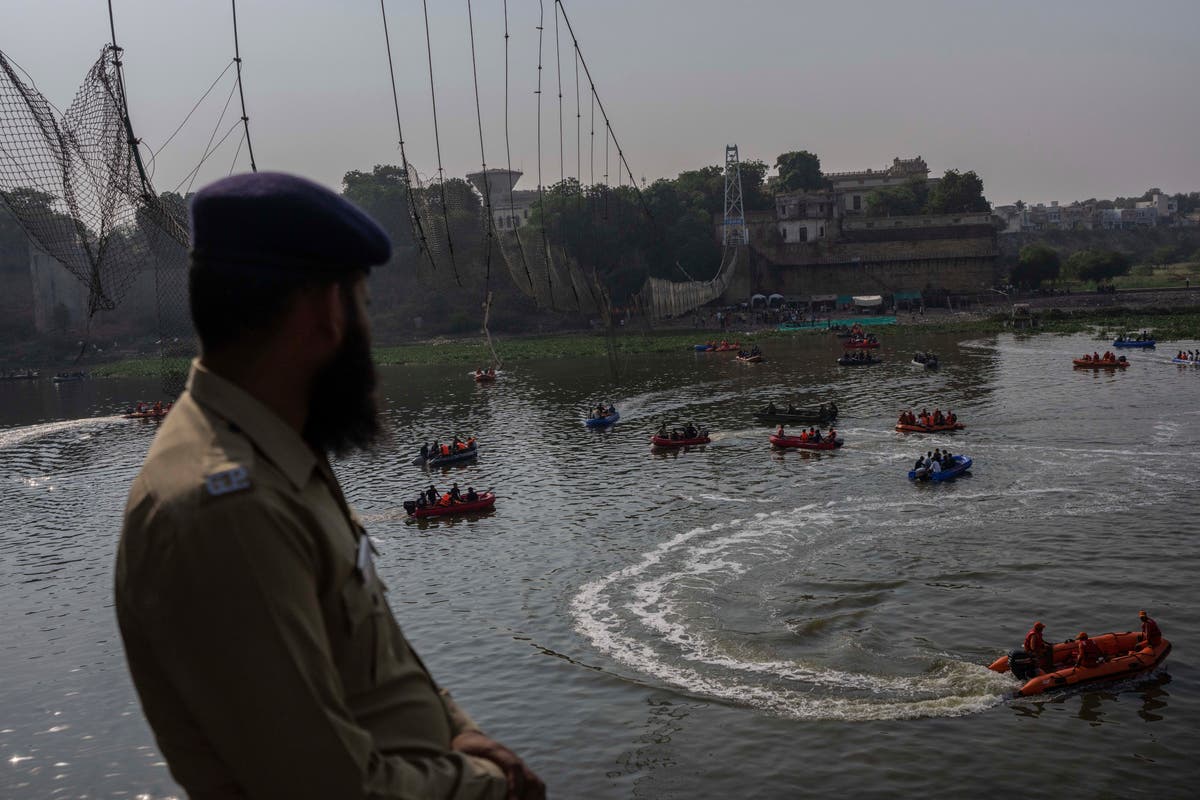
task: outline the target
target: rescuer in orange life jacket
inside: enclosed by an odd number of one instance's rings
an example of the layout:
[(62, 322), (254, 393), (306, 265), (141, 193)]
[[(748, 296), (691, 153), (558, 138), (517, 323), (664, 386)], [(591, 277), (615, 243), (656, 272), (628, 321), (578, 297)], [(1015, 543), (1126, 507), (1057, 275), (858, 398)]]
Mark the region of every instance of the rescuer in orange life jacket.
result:
[(1052, 648), (1046, 644), (1042, 633), (1045, 627), (1044, 623), (1037, 621), (1028, 632), (1024, 640), (1023, 648), (1042, 669), (1049, 670), (1052, 665)]
[(1103, 654), (1097, 644), (1087, 636), (1089, 635), (1085, 632), (1080, 632), (1077, 637), (1076, 666), (1088, 667), (1092, 667), (1096, 666), (1104, 660)]
[(1162, 639), (1162, 635), (1158, 625), (1153, 619), (1149, 617), (1146, 610), (1139, 611), (1139, 617), (1141, 624), (1142, 637), (1150, 646), (1154, 647), (1161, 643)]

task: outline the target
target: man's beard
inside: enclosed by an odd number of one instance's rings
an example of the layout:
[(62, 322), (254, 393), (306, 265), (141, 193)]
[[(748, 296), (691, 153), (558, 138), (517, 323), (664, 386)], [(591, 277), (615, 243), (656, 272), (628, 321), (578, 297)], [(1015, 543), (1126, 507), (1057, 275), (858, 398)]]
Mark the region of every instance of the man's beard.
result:
[(377, 377), (371, 355), (369, 339), (365, 323), (359, 316), (357, 305), (348, 297), (346, 335), (341, 347), (332, 360), (316, 373), (310, 394), (309, 411), (304, 431), (304, 439), (318, 451), (343, 456), (355, 451), (370, 449), (380, 437), (381, 430), (376, 391)]

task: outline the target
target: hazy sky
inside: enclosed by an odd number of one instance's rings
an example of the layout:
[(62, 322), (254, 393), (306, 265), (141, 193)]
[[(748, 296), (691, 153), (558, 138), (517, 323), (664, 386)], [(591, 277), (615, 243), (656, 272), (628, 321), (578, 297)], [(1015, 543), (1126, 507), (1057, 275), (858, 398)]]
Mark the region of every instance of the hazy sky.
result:
[[(652, 179), (723, 161), (725, 143), (738, 143), (742, 156), (769, 162), (786, 150), (808, 149), (818, 154), (826, 171), (885, 166), (895, 156), (923, 155), (933, 170), (975, 169), (994, 203), (1131, 195), (1156, 185), (1170, 192), (1200, 190), (1200, 0), (882, 0), (878, 2), (771, 0), (566, 0), (566, 8), (612, 124), (636, 175)], [(238, 21), (253, 145), (259, 168), (299, 172), (336, 187), (347, 170), (400, 162), (378, 0), (239, 0)], [(229, 3), (222, 0), (113, 0), (135, 130), (151, 150), (161, 147), (234, 55)], [(62, 109), (109, 37), (105, 0), (1, 0), (0, 48), (30, 73), (45, 96)], [(443, 165), (449, 175), (461, 175), (481, 165), (465, 0), (430, 0), (430, 23)], [(421, 2), (387, 0), (407, 153), (423, 175), (437, 172)], [(513, 166), (526, 172), (521, 187), (535, 186), (538, 164), (536, 109), (538, 0), (509, 0), (509, 127)], [(503, 0), (472, 0), (487, 165), (505, 165)], [(237, 97), (218, 126), (231, 86), (231, 70), (154, 163), (156, 188), (174, 189), (200, 161), (214, 128), (220, 137), (236, 119)], [(583, 83), (581, 153), (576, 158), (574, 57), (560, 21), (566, 175), (602, 176), (604, 139), (599, 121), (591, 160), (590, 103)], [(559, 180), (559, 114), (552, 0), (545, 0), (541, 169), (546, 184)], [(196, 185), (230, 171), (238, 138), (236, 131), (201, 170)], [(236, 166), (248, 169), (244, 149)], [(615, 151), (609, 173), (616, 180)]]

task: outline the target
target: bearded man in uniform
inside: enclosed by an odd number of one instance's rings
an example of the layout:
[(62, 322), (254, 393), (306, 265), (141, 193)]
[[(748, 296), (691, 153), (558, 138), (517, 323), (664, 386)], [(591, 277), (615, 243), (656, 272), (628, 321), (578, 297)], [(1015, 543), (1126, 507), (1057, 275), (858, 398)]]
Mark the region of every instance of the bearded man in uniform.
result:
[(287, 174), (259, 173), (225, 178), (199, 192), (191, 203), (190, 305), (202, 352), (191, 368), (187, 389), (167, 416), (130, 491), (117, 559), (116, 609), (132, 676), (145, 713), (172, 774), (194, 800), (237, 798), (513, 798), (544, 798), (544, 784), (514, 753), (486, 736), (434, 680), (398, 628), (373, 563), (371, 542), (344, 497), (326, 457), (370, 447), (380, 432), (366, 313), (366, 272), (390, 259), (390, 242), (375, 221), (328, 189)]

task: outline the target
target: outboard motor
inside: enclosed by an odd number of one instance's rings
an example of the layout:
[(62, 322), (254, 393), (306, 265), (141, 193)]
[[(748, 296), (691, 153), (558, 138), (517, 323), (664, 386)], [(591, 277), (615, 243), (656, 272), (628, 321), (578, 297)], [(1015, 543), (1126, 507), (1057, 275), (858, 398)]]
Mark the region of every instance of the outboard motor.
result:
[(403, 505), (407, 513), (411, 515), (415, 512), (416, 508), (416, 501), (404, 501)]
[(1027, 652), (1023, 649), (1014, 649), (1008, 653), (1008, 659), (1009, 667), (1013, 674), (1018, 680), (1027, 681), (1037, 675), (1037, 665), (1035, 657)]

